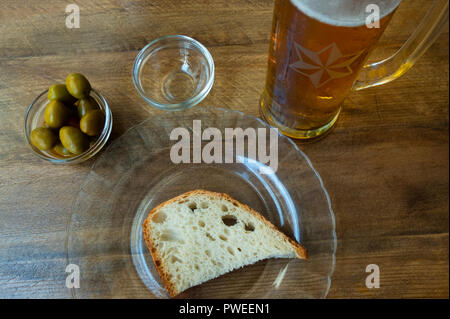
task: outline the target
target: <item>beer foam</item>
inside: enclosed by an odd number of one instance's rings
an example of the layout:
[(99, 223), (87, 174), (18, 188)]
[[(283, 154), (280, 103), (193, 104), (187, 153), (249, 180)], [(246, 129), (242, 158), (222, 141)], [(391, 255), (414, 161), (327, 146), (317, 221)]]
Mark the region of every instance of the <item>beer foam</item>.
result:
[(366, 12), (367, 6), (373, 4), (378, 5), (380, 9), (380, 19), (386, 16), (396, 9), (402, 0), (290, 0), (292, 4), (305, 14), (319, 21), (330, 25), (339, 26), (355, 27), (365, 25), (366, 21), (366, 17), (373, 11)]

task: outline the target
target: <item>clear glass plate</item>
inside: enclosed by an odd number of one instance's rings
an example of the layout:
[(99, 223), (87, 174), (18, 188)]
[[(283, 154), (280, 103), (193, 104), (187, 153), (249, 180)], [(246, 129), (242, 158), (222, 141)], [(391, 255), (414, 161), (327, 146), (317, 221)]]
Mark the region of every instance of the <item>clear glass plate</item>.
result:
[(175, 142), (169, 139), (172, 128), (185, 127), (192, 133), (193, 120), (201, 120), (202, 128), (214, 127), (219, 129), (224, 137), (224, 128), (268, 128), (267, 124), (255, 117), (236, 111), (210, 107), (199, 107), (181, 112), (171, 112), (152, 117), (132, 128), (113, 142), (95, 162), (83, 183), (73, 205), (67, 240), (67, 263), (80, 266), (80, 288), (72, 289), (73, 296), (77, 298), (168, 298), (142, 238), (142, 223), (151, 208), (168, 199), (185, 192), (199, 188), (226, 193), (260, 212), (278, 228), (308, 249), (309, 260), (285, 259), (269, 259), (242, 268), (181, 293), (180, 298), (326, 298), (330, 286), (335, 261), (336, 239), (334, 217), (329, 198), (321, 179), (308, 158), (289, 138), (279, 135), (278, 140), (279, 163), (276, 174), (259, 174), (258, 162), (253, 161), (225, 164), (174, 164), (170, 159), (170, 148)]

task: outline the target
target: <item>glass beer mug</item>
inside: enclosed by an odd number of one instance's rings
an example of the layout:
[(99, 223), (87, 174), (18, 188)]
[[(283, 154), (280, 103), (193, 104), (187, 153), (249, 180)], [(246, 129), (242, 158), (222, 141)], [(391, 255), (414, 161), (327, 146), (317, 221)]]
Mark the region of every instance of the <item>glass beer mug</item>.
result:
[(287, 136), (300, 139), (310, 139), (321, 135), (333, 126), (339, 115), (342, 103), (351, 90), (358, 90), (390, 82), (405, 73), (427, 49), (437, 37), (448, 19), (448, 0), (436, 0), (419, 26), (397, 53), (385, 60), (365, 66), (366, 60), (391, 19), (401, 0), (276, 0), (275, 2), (268, 67), (265, 87), (261, 99), (260, 108), (261, 114), (268, 123), (276, 127)]

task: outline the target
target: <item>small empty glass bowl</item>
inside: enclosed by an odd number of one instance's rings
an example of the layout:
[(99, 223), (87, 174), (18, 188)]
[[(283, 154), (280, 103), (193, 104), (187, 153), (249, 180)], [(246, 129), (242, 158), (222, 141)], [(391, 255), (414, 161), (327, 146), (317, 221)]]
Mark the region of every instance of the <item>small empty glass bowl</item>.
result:
[(96, 90), (92, 89), (90, 95), (97, 103), (105, 115), (105, 124), (103, 130), (93, 145), (87, 150), (81, 154), (70, 157), (57, 157), (51, 152), (39, 150), (31, 144), (30, 135), (32, 130), (43, 125), (45, 109), (49, 102), (50, 102), (47, 97), (48, 90), (46, 90), (39, 95), (29, 106), (26, 112), (24, 123), (25, 136), (30, 147), (36, 155), (43, 159), (56, 164), (74, 164), (82, 162), (91, 158), (101, 150), (106, 143), (111, 133), (113, 121), (112, 114), (106, 99)]
[(133, 68), (133, 82), (138, 92), (145, 101), (151, 106), (164, 110), (169, 110), (173, 111), (191, 108), (203, 100), (207, 95), (211, 89), (214, 81), (214, 64), (212, 56), (206, 48), (199, 42), (189, 37), (181, 35), (171, 35), (159, 38), (151, 42), (142, 49), (135, 60)]

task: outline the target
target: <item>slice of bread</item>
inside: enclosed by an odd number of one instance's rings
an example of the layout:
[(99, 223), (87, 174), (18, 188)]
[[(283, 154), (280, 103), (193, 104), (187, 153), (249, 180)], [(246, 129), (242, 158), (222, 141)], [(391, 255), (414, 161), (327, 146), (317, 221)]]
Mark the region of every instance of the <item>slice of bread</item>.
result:
[(143, 231), (145, 240), (157, 270), (170, 296), (173, 297), (191, 287), (217, 277), (238, 268), (269, 258), (298, 258), (305, 259), (307, 255), (306, 250), (296, 242), (277, 230), (275, 226), (257, 212), (227, 195), (203, 190), (195, 190), (176, 197), (161, 204), (150, 212), (143, 225)]

